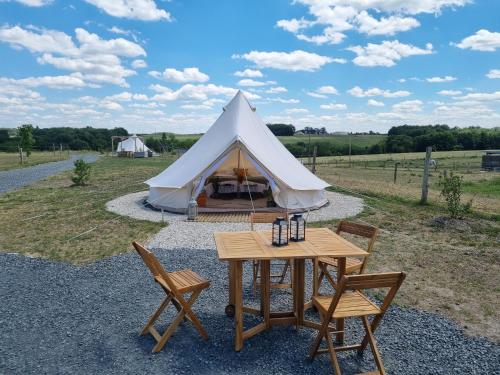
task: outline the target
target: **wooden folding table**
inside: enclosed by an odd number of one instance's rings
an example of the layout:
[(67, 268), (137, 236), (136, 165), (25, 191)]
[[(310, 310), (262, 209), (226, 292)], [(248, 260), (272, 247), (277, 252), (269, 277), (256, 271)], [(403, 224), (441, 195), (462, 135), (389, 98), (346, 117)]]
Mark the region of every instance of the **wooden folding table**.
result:
[[(325, 256), (333, 257), (338, 259), (338, 278), (342, 277), (345, 273), (346, 257), (365, 257), (369, 254), (327, 228), (307, 228), (306, 233), (306, 240), (301, 242), (291, 242), (285, 247), (274, 247), (271, 243), (271, 231), (214, 232), (218, 255), (220, 260), (229, 262), (229, 307), (234, 306), (235, 320), (235, 350), (240, 351), (243, 346), (243, 341), (275, 325), (289, 325), (304, 326), (319, 329), (319, 324), (304, 319), (305, 285), (305, 259), (312, 259), (315, 263), (313, 281), (313, 293), (317, 294), (317, 258)], [(293, 259), (294, 267), (292, 286), (293, 294), (293, 312), (270, 312), (270, 261), (275, 259)], [(249, 260), (257, 260), (261, 262), (261, 310), (243, 306), (242, 282), (243, 262)], [(243, 328), (243, 312), (264, 316), (262, 322), (244, 332)], [(336, 329), (338, 341), (343, 341), (344, 320), (339, 318)]]

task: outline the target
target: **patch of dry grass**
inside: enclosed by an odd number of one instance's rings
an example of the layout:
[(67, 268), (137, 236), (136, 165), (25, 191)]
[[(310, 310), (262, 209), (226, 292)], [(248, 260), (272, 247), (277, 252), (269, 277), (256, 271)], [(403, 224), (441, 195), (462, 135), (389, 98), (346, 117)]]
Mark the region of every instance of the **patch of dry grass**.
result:
[(90, 185), (82, 187), (72, 186), (70, 179), (71, 172), (63, 173), (28, 187), (0, 196), (0, 229), (0, 249), (4, 252), (16, 252), (34, 256), (66, 261), (76, 264), (85, 264), (104, 257), (123, 252), (130, 248), (130, 243), (133, 239), (144, 240), (161, 229), (161, 224), (135, 220), (113, 214), (105, 210), (105, 202), (125, 194), (148, 189), (142, 182), (164, 169), (172, 161), (160, 158), (134, 159), (110, 157), (101, 157), (92, 167)]
[(19, 153), (14, 153), (0, 152), (0, 171), (13, 169), (26, 167), (49, 162), (64, 160), (69, 158), (69, 154), (65, 151), (60, 154), (58, 150), (55, 154), (52, 152), (47, 152), (33, 151), (29, 158), (25, 158), (23, 165), (20, 164), (20, 160)]
[[(354, 220), (374, 225), (382, 229), (373, 254), (369, 261), (367, 272), (404, 270), (408, 276), (397, 298), (398, 303), (446, 315), (461, 323), (470, 334), (486, 336), (500, 342), (500, 246), (500, 223), (497, 216), (500, 211), (500, 198), (486, 194), (474, 195), (473, 213), (466, 219), (463, 227), (437, 227), (429, 224), (434, 217), (446, 215), (436, 183), (436, 175), (432, 176), (428, 207), (415, 204), (420, 197), (420, 176), (411, 176), (411, 172), (403, 171), (397, 184), (392, 183), (392, 171), (380, 169), (350, 168), (337, 168), (333, 165), (319, 167), (319, 176), (343, 189), (358, 192), (364, 195), (367, 206), (364, 212)], [(477, 173), (463, 173), (465, 181), (479, 181), (495, 178), (498, 174)], [(331, 222), (326, 224), (333, 228), (337, 222)], [(473, 195), (465, 194), (463, 198), (468, 199)]]

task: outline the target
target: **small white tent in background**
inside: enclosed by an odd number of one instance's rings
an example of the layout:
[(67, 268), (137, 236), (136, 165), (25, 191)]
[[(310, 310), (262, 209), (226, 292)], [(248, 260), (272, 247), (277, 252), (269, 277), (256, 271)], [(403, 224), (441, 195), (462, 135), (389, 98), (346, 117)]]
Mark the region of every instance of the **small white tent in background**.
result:
[(147, 157), (152, 156), (152, 152), (144, 143), (141, 138), (134, 134), (128, 138), (118, 143), (116, 151), (119, 156)]
[(226, 107), (221, 115), (206, 133), (184, 154), (164, 171), (146, 182), (150, 187), (148, 201), (152, 206), (176, 212), (184, 212), (190, 200), (195, 199), (202, 193), (207, 197), (207, 205), (200, 207), (200, 211), (230, 211), (269, 210), (267, 202), (271, 197), (266, 196), (266, 192), (272, 192), (272, 197), (278, 208), (297, 211), (319, 208), (327, 203), (325, 189), (329, 184), (317, 177), (307, 169), (290, 153), (261, 120), (242, 92), (240, 90)]

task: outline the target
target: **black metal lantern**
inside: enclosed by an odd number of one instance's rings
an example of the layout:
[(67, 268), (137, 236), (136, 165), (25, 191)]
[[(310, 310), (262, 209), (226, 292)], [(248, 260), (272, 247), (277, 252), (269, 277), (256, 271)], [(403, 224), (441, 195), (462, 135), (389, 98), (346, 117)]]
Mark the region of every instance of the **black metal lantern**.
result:
[(294, 214), (292, 218), (290, 220), (290, 240), (296, 242), (305, 240), (305, 236), (306, 222), (304, 218), (303, 218), (301, 214)]
[(283, 217), (277, 217), (275, 221), (273, 222), (272, 227), (272, 246), (284, 246), (288, 244), (288, 221)]

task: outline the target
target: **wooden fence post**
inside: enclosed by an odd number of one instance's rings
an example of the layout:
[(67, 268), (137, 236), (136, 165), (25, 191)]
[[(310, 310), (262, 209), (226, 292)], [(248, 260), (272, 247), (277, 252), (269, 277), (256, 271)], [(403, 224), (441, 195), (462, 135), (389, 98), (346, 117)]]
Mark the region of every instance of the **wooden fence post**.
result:
[(395, 163), (394, 176), (394, 184), (396, 184), (397, 179), (397, 175), (398, 165), (401, 163), (397, 162)]
[(317, 147), (315, 144), (313, 151), (313, 156), (312, 173), (315, 174), (316, 174), (316, 161), (317, 151)]
[(420, 204), (427, 204), (428, 192), (428, 184), (429, 172), (430, 162), (431, 158), (432, 146), (428, 146), (426, 149), (426, 155), (424, 165), (424, 170), (422, 184), (422, 192)]
[(23, 157), (23, 150), (20, 146), (19, 150), (20, 162), (20, 163), (22, 166), (24, 162)]

